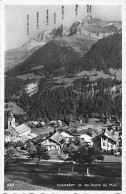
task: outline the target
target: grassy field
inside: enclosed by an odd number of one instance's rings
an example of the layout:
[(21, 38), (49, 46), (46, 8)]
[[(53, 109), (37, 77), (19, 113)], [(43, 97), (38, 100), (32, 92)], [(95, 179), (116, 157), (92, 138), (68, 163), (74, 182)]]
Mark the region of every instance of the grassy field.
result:
[(21, 115), (25, 114), (25, 113), (22, 108), (18, 106), (15, 102), (8, 102), (10, 103), (5, 103), (5, 109), (3, 110), (7, 111), (11, 111), (16, 114), (21, 114)]
[[(34, 160), (24, 159), (25, 160), (20, 160), (16, 163), (10, 166), (6, 167), (5, 176), (5, 190), (18, 190), (23, 190), (22, 187), (26, 190), (29, 190), (30, 188), (38, 190), (74, 190), (121, 190), (121, 163), (119, 162), (111, 162), (95, 163), (88, 165), (89, 164), (82, 165), (63, 162), (49, 161), (40, 161), (40, 165), (36, 166)], [(8, 188), (8, 183), (9, 183), (13, 186), (10, 188)], [(89, 175), (87, 175), (87, 168), (89, 168)], [(18, 187), (17, 184), (17, 180), (18, 182)]]

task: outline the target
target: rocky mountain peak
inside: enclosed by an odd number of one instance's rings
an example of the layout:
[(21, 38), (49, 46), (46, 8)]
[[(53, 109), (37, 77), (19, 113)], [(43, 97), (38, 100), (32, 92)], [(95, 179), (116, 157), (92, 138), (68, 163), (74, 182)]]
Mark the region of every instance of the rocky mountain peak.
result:
[(88, 23), (89, 24), (94, 23), (98, 23), (102, 21), (98, 18), (95, 18), (93, 15), (89, 14), (87, 15), (86, 16), (84, 20), (84, 23)]
[(69, 34), (69, 28), (68, 30), (64, 23), (62, 23), (62, 25), (58, 28), (55, 30), (54, 37), (59, 37), (68, 36)]

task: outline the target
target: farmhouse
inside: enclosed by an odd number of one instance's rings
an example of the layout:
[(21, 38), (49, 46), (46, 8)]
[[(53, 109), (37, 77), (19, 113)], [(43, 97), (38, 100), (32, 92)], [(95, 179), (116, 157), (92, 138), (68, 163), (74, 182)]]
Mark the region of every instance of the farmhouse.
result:
[(58, 143), (62, 143), (60, 142), (64, 139), (60, 132), (57, 131), (57, 132), (53, 134), (50, 138), (52, 140), (53, 140)]
[(79, 138), (81, 139), (81, 142), (85, 142), (89, 145), (92, 146), (93, 144), (92, 139), (92, 135), (88, 133), (83, 133), (85, 134), (80, 134)]
[(113, 153), (115, 152), (117, 147), (115, 146), (117, 146), (117, 142), (114, 138), (113, 134), (106, 130), (104, 131), (95, 137), (93, 139), (93, 144), (97, 147), (103, 149), (101, 150), (111, 151), (109, 152)]
[(67, 131), (63, 131), (62, 130), (61, 135), (65, 140), (67, 144), (68, 143), (72, 140), (73, 140), (74, 135), (72, 135), (74, 134), (70, 132), (66, 130)]
[(42, 142), (41, 141), (41, 145), (43, 145), (47, 148), (48, 152), (50, 150), (60, 150), (61, 148), (61, 144), (54, 140), (50, 138), (48, 139), (47, 139)]
[(31, 141), (36, 147), (39, 143), (40, 145), (42, 141), (43, 143), (43, 139), (41, 138), (37, 135), (37, 136), (31, 139), (28, 140)]
[(20, 135), (20, 140), (23, 142), (27, 142), (25, 141), (31, 140), (37, 137), (37, 136), (39, 136), (34, 133), (32, 133), (25, 135), (25, 134), (21, 136)]

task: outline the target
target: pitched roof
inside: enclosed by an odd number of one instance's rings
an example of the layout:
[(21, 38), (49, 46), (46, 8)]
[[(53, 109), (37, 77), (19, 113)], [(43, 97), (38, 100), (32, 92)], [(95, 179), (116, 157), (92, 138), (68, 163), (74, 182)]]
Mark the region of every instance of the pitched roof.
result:
[(67, 130), (63, 131), (65, 132), (72, 136), (77, 136), (79, 135), (71, 132), (72, 131)]
[(35, 137), (32, 139), (31, 140), (32, 142), (38, 144), (44, 141), (45, 140), (41, 139), (38, 135), (37, 137)]
[(29, 138), (25, 135), (23, 135), (19, 138), (23, 141), (27, 141)]
[[(42, 143), (42, 144), (47, 146), (52, 145), (56, 145), (54, 144), (61, 145), (60, 143), (54, 140), (49, 138), (49, 139), (44, 140)], [(46, 143), (46, 141), (47, 141), (47, 142)]]
[(107, 129), (105, 132), (105, 135), (109, 138), (110, 138), (115, 141), (117, 141), (117, 139), (116, 134), (113, 133), (108, 131)]
[(59, 145), (61, 145), (61, 143), (57, 141), (50, 138), (48, 140)]
[(92, 133), (94, 130), (94, 133), (98, 134), (97, 135), (101, 133), (102, 129), (102, 125), (98, 124), (87, 124), (89, 125), (81, 126), (78, 128), (77, 127), (77, 131), (80, 133), (83, 132), (83, 131)]
[(24, 133), (25, 132), (30, 130), (31, 128), (24, 123), (16, 127), (11, 127), (14, 128), (17, 133), (20, 134)]
[(62, 134), (61, 136), (60, 132), (57, 132), (55, 133), (49, 138), (55, 141), (59, 141), (63, 139)]
[(39, 135), (34, 134), (36, 133), (30, 133), (32, 134), (28, 134), (29, 139), (32, 139), (38, 136)]
[(104, 131), (98, 135), (93, 138), (94, 139), (96, 139), (104, 135), (105, 136), (109, 138), (115, 142), (117, 141), (114, 139), (114, 135), (110, 132), (106, 130), (107, 131)]

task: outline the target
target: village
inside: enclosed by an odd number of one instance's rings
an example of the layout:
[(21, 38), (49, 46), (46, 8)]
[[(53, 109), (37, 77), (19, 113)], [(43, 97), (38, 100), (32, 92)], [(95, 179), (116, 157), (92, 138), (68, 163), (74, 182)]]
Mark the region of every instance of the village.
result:
[[(80, 189), (87, 189), (92, 188), (92, 185), (95, 185), (93, 189), (104, 189), (104, 181), (108, 186), (106, 188), (110, 190), (115, 189), (120, 189), (121, 183), (120, 175), (121, 171), (122, 140), (122, 132), (121, 121), (117, 120), (116, 117), (112, 116), (108, 118), (104, 116), (104, 117), (100, 119), (96, 118), (89, 118), (85, 120), (80, 119), (76, 120), (71, 120), (69, 116), (66, 117), (65, 121), (57, 120), (50, 121), (48, 124), (43, 121), (29, 121), (25, 123), (18, 125), (12, 112), (11, 111), (8, 121), (8, 128), (5, 132), (5, 179), (5, 190), (14, 190), (15, 188), (24, 189), (39, 189), (43, 190), (54, 189), (58, 190), (65, 189)], [(89, 147), (99, 149), (104, 156), (104, 158), (101, 162), (99, 159), (94, 161), (91, 165), (87, 163), (83, 164), (69, 160), (68, 155), (69, 154), (65, 154), (64, 149), (65, 146), (74, 145), (75, 141), (80, 143), (80, 145), (86, 145)], [(27, 146), (31, 144), (38, 148), (43, 147), (47, 150), (49, 157), (40, 160), (38, 165), (34, 157), (30, 158), (28, 154)], [(14, 146), (16, 150), (13, 155), (9, 149)], [(84, 181), (83, 186), (78, 188), (78, 186), (82, 180)], [(74, 185), (74, 187), (70, 186), (67, 185)], [(49, 179), (51, 184), (47, 181)], [(88, 188), (84, 185), (90, 186)]]
[(44, 145), (47, 149), (48, 151), (52, 150), (56, 150), (61, 151), (64, 143), (68, 144), (74, 141), (76, 139), (74, 138), (79, 138), (82, 144), (84, 142), (90, 146), (94, 146), (100, 148), (102, 151), (107, 152), (110, 154), (119, 155), (121, 155), (122, 145), (122, 131), (121, 122), (117, 121), (117, 120), (114, 116), (109, 118), (104, 117), (101, 120), (96, 118), (89, 119), (88, 123), (83, 122), (81, 118), (81, 120), (74, 121), (76, 120), (70, 121), (68, 117), (67, 120), (69, 120), (65, 123), (60, 120), (56, 121), (50, 121), (49, 123), (34, 121), (30, 121), (26, 123), (21, 123), (23, 124), (19, 125), (15, 122), (15, 118), (11, 112), (9, 119), (8, 117), (8, 129), (6, 129), (5, 139), (5, 143), (10, 142), (16, 142), (20, 141), (21, 142), (25, 145), (26, 142), (29, 141), (33, 142), (34, 145), (39, 144)]

